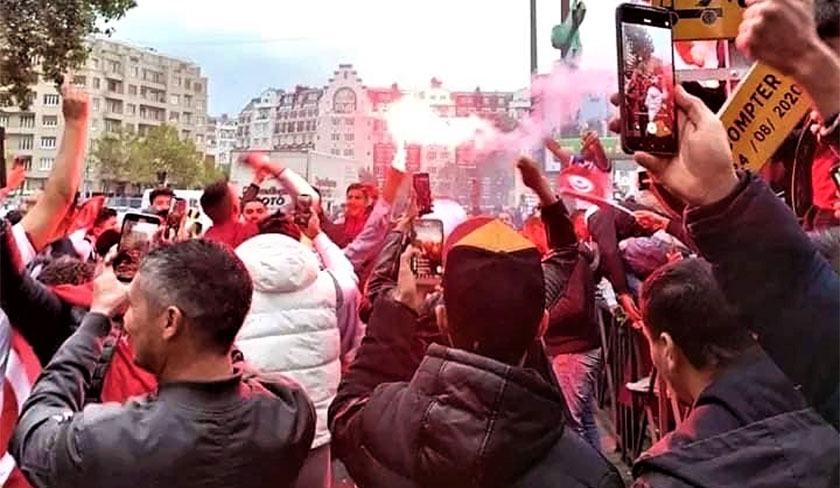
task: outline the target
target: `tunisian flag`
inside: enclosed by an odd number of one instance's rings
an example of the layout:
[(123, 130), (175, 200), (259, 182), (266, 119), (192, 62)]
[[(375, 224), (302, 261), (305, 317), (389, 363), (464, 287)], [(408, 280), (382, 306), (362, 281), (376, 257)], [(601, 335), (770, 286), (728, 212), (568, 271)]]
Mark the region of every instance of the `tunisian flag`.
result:
[(0, 482), (3, 488), (32, 488), (17, 467), (15, 461), (7, 451), (8, 445), (24, 402), (30, 394), (32, 387), (41, 371), (41, 365), (33, 350), (18, 332), (13, 330), (4, 378), (0, 414)]
[(597, 204), (609, 204), (611, 199), (610, 191), (611, 187), (609, 179), (609, 175), (597, 169), (581, 165), (570, 165), (561, 172), (558, 177), (557, 191), (562, 195), (577, 198)]

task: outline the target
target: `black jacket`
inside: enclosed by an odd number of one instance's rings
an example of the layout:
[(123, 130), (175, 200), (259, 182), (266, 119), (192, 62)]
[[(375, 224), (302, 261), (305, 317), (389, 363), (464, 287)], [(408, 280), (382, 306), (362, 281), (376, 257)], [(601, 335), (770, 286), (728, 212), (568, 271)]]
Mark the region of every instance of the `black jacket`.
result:
[(311, 403), (300, 388), (279, 378), (259, 379), (232, 372), (230, 379), (209, 383), (170, 383), (161, 385), (157, 396), (134, 399), (123, 405), (115, 404), (89, 405), (82, 410), (84, 394), (110, 328), (110, 321), (102, 315), (89, 314), (80, 327), (60, 349), (41, 375), (24, 405), (9, 450), (30, 482), (38, 488), (139, 486), (168, 488), (211, 487), (290, 487), (307, 456), (314, 435), (315, 413)]
[(840, 436), (807, 403), (786, 377), (759, 347), (754, 347), (735, 363), (726, 368), (715, 381), (700, 394), (691, 413), (681, 426), (643, 454), (633, 467), (637, 488), (738, 487), (789, 487), (814, 488), (838, 486), (838, 469), (840, 465)]
[[(542, 209), (541, 215), (545, 227), (550, 250), (543, 261), (543, 269), (546, 293), (546, 304), (550, 317), (550, 324), (545, 336), (546, 351), (550, 355), (586, 351), (598, 347), (600, 340), (597, 326), (594, 296), (594, 278), (587, 261), (580, 251), (574, 229), (564, 205), (560, 201)], [(367, 321), (376, 298), (386, 295), (395, 285), (398, 272), (400, 254), (408, 243), (407, 235), (393, 230), (387, 238), (366, 287), (363, 304), (359, 311), (363, 320)], [(430, 343), (443, 343), (435, 322), (434, 307), (442, 302), (442, 294), (436, 293), (429, 296), (418, 318), (417, 335), (421, 354)]]
[(560, 391), (533, 370), (515, 367), (459, 350), (432, 345), (422, 358), (415, 355), (411, 344), (417, 317), (414, 312), (388, 298), (380, 298), (376, 303), (367, 332), (356, 359), (343, 379), (329, 414), (333, 448), (360, 488), (446, 487), (603, 487), (624, 486), (614, 467), (564, 425), (565, 405)]
[(692, 239), (702, 254), (714, 267), (715, 275), (723, 290), (737, 309), (744, 324), (756, 334), (759, 343), (780, 368), (801, 390), (807, 400), (836, 429), (840, 415), (840, 367), (840, 327), (837, 320), (840, 307), (840, 278), (822, 257), (799, 226), (793, 213), (764, 183), (749, 174), (742, 174), (740, 184), (729, 197), (710, 207), (686, 209), (685, 221)]
[(596, 313), (594, 275), (586, 258), (581, 251), (573, 226), (562, 203), (558, 203), (541, 209), (541, 217), (545, 227), (550, 250), (544, 259), (543, 265), (546, 293), (546, 306), (549, 313), (549, 325), (544, 337), (546, 352), (551, 356), (559, 354), (584, 352), (599, 347), (600, 339)]

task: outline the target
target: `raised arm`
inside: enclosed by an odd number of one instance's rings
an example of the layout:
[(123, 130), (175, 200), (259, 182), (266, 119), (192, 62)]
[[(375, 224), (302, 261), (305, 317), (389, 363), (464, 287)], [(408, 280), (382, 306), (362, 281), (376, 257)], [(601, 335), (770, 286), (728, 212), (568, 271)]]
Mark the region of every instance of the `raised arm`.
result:
[[(87, 429), (96, 422), (97, 416), (90, 408), (80, 415), (85, 399), (85, 393), (102, 350), (104, 339), (110, 332), (110, 319), (127, 303), (127, 287), (118, 281), (109, 267), (95, 281), (91, 313), (84, 319), (80, 328), (62, 346), (51, 362), (46, 366), (21, 410), (21, 415), (10, 444), (10, 452), (31, 483), (38, 487), (82, 486), (86, 468), (84, 445), (97, 440), (87, 437)], [(97, 406), (91, 409), (113, 408)]]
[(377, 201), (361, 232), (343, 251), (355, 269), (362, 269), (380, 248), (387, 234), (392, 227), (391, 222), (392, 209), (399, 189), (406, 174), (391, 167), (387, 172), (385, 184), (381, 197)]
[(840, 279), (820, 256), (798, 225), (794, 215), (764, 184), (748, 174), (736, 176), (726, 134), (719, 120), (703, 103), (680, 88), (675, 96), (682, 128), (680, 154), (673, 158), (660, 158), (644, 153), (637, 153), (635, 159), (676, 198), (688, 205), (685, 221), (693, 241), (703, 256), (712, 263), (723, 290), (738, 310), (742, 321), (755, 332), (759, 343), (794, 383), (800, 385), (805, 398), (834, 426), (838, 427), (840, 372), (837, 367), (840, 356), (840, 330), (836, 317), (840, 306)]
[(80, 183), (84, 161), (90, 115), (90, 101), (88, 95), (65, 82), (61, 89), (63, 99), (62, 108), (64, 119), (64, 129), (55, 162), (55, 166), (48, 179), (42, 196), (30, 211), (24, 217), (21, 224), (36, 251), (40, 251), (55, 238), (73, 202)]

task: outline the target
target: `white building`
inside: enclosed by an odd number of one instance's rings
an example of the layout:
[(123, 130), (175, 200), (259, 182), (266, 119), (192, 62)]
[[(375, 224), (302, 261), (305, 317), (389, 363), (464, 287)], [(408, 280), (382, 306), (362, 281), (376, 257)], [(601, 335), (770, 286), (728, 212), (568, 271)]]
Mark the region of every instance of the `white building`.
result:
[(231, 152), (235, 149), (238, 124), (237, 120), (225, 114), (218, 117), (209, 117), (206, 132), (206, 142), (205, 155), (211, 157), (217, 166), (226, 167), (230, 167), (233, 162), (231, 158)]
[(269, 150), (274, 148), (274, 132), (277, 119), (277, 108), (284, 93), (282, 89), (268, 88), (258, 97), (251, 100), (241, 112), (238, 119), (239, 123), (237, 130), (236, 144), (237, 148), (246, 148), (256, 150)]

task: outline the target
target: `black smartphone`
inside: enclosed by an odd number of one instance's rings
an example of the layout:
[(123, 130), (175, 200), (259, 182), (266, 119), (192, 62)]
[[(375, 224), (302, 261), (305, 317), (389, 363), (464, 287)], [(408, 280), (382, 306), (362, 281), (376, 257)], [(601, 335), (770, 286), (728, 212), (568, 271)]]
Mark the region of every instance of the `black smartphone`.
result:
[(143, 258), (151, 249), (162, 224), (161, 218), (154, 215), (134, 213), (129, 213), (124, 216), (118, 250), (118, 254), (113, 263), (116, 276), (121, 282), (131, 282)]
[(616, 10), (617, 48), (621, 120), (621, 141), (623, 150), (631, 154), (637, 151), (644, 151), (655, 154), (668, 155), (676, 154), (678, 150), (678, 127), (674, 100), (675, 80), (671, 14), (669, 10), (633, 4), (620, 4)]
[(176, 236), (182, 225), (187, 215), (187, 202), (185, 199), (176, 197), (173, 201), (171, 208), (166, 218), (167, 224), (167, 228), (166, 233), (169, 238)]
[(8, 185), (7, 178), (6, 164), (5, 153), (5, 127), (0, 127), (0, 188), (4, 188)]
[(294, 223), (300, 227), (306, 228), (308, 225), (312, 215), (312, 195), (301, 194), (296, 198), (294, 212)]
[(420, 250), (420, 255), (414, 258), (411, 264), (412, 270), (417, 277), (420, 284), (436, 284), (440, 282), (443, 269), (442, 255), (444, 235), (443, 224), (441, 220), (429, 219), (421, 219), (415, 221), (413, 228), (413, 245)]
[(430, 178), (428, 173), (415, 173), (413, 176), (413, 185), (419, 217), (433, 212), (431, 191)]
[(831, 172), (832, 179), (838, 191), (840, 191), (840, 167), (833, 167), (830, 172)]

